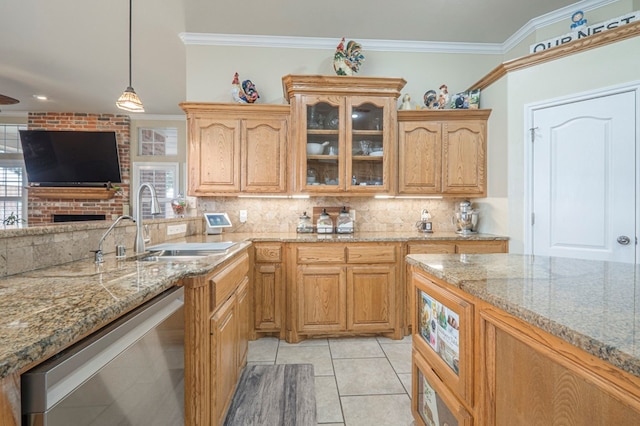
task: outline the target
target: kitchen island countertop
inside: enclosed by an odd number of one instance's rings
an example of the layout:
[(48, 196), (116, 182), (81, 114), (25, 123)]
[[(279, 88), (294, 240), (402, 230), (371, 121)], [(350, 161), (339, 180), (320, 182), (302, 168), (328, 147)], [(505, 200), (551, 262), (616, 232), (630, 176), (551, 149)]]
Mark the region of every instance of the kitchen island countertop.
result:
[(467, 255), (416, 255), (407, 256), (408, 263), (474, 296), (631, 374), (640, 377), (640, 265), (622, 263), (511, 254)]

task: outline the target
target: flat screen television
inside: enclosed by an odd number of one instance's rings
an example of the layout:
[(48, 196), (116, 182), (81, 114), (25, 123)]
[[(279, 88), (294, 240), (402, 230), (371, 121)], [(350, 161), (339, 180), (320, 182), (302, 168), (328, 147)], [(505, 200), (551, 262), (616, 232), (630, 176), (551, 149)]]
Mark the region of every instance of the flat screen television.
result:
[(20, 136), (29, 186), (105, 186), (109, 183), (121, 183), (121, 176), (116, 137), (116, 133), (112, 131), (58, 131), (36, 130), (20, 130)]

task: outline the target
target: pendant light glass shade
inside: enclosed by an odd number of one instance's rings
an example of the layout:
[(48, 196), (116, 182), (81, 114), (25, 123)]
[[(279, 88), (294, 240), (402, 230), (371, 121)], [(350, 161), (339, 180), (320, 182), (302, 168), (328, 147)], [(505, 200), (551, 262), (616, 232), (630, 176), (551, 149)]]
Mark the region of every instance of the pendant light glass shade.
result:
[(144, 108), (142, 103), (138, 96), (135, 92), (133, 88), (130, 86), (125, 89), (125, 90), (116, 103), (117, 107), (124, 110), (132, 112), (144, 112)]
[(117, 101), (116, 106), (121, 109), (131, 112), (144, 112), (144, 108), (142, 103), (132, 86), (132, 35), (132, 0), (129, 0), (129, 84), (123, 93)]

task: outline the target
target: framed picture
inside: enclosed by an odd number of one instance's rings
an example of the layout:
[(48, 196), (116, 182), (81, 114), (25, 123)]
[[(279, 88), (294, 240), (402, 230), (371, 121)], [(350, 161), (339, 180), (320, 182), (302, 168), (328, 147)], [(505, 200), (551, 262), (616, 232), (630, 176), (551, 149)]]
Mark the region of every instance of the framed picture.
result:
[(474, 89), (476, 90), (461, 92), (456, 94), (451, 97), (450, 108), (453, 109), (478, 109), (480, 100), (480, 89)]

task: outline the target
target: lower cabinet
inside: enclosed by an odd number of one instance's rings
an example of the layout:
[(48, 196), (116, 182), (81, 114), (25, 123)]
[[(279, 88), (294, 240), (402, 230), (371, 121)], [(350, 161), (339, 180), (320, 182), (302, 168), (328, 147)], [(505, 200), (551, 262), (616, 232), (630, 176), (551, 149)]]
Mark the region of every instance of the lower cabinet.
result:
[(272, 335), (284, 339), (284, 303), (285, 287), (282, 263), (282, 243), (261, 243), (254, 243), (254, 257), (255, 258), (253, 284), (254, 306), (254, 330), (257, 337), (268, 336)]
[(297, 244), (290, 247), (291, 264), (294, 269), (290, 283), (290, 322), (286, 340), (293, 342), (299, 341), (303, 338), (321, 335), (381, 334), (397, 339), (402, 338), (402, 325), (401, 306), (397, 303), (402, 300), (402, 288), (398, 271), (400, 243), (379, 244), (352, 243), (348, 244), (334, 243), (328, 244), (314, 243), (312, 244)]
[(234, 393), (241, 369), (246, 365), (248, 345), (251, 329), (251, 288), (249, 284), (250, 260), (248, 253), (244, 250), (221, 265), (209, 274), (183, 278), (185, 290), (185, 425), (218, 425), (222, 424)]

